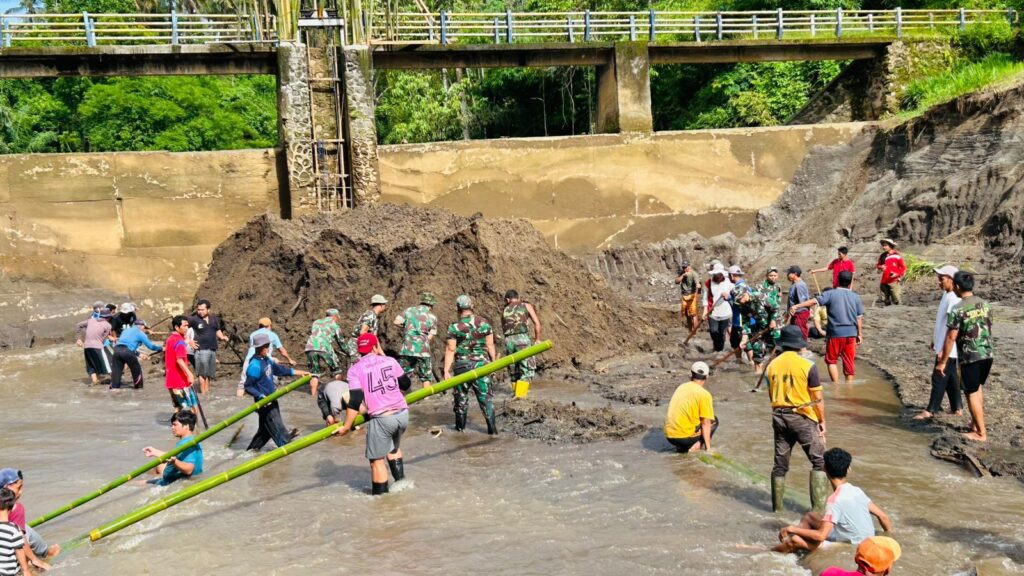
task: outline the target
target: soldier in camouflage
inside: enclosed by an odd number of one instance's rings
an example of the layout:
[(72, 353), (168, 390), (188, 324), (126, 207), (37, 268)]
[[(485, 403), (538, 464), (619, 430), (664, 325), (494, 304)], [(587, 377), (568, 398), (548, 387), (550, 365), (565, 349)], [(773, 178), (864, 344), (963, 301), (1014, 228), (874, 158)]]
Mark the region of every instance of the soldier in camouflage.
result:
[(778, 284), (779, 273), (777, 267), (771, 265), (767, 271), (763, 282), (760, 288), (760, 292), (766, 296), (768, 300), (777, 310), (780, 309), (781, 297), (781, 288)]
[[(530, 346), (541, 338), (541, 324), (532, 304), (522, 301), (516, 289), (509, 289), (505, 295), (506, 305), (502, 313), (502, 324), (506, 355), (511, 355)], [(513, 382), (520, 380), (529, 381), (535, 376), (536, 368), (534, 356), (510, 366), (510, 373)], [(532, 340), (530, 334), (530, 326), (531, 322), (533, 335)]]
[[(340, 349), (344, 350), (344, 342), (340, 326), (340, 311), (334, 308), (326, 310), (326, 316), (316, 320), (312, 323), (310, 336), (307, 341), (305, 350), (307, 357), (310, 372), (316, 374), (334, 373), (339, 367), (338, 357), (333, 346), (337, 344)], [(316, 395), (315, 388), (312, 395)]]
[(436, 297), (431, 293), (425, 292), (420, 295), (420, 304), (408, 308), (400, 315), (395, 318), (394, 324), (403, 328), (404, 332), (402, 346), (400, 350), (398, 359), (399, 363), (406, 374), (411, 374), (415, 372), (424, 388), (434, 383), (432, 356), (430, 350), (430, 342), (436, 334), (437, 317), (432, 313), (432, 308), (436, 303)]
[(777, 305), (773, 305), (768, 295), (745, 284), (741, 284), (734, 287), (730, 295), (732, 304), (741, 316), (741, 325), (746, 342), (744, 348), (753, 361), (756, 373), (760, 373), (763, 369), (763, 362), (768, 353), (775, 348), (775, 341), (779, 334), (777, 327), (781, 324), (781, 319)]
[(383, 295), (376, 294), (371, 297), (371, 305), (370, 309), (363, 313), (357, 321), (354, 326), (347, 341), (345, 350), (349, 358), (349, 363), (355, 363), (360, 357), (357, 351), (356, 344), (356, 340), (361, 334), (370, 333), (377, 335), (379, 324), (379, 315), (383, 313), (387, 307), (388, 301)]
[[(444, 380), (480, 367), (496, 359), (493, 331), (488, 321), (484, 317), (474, 315), (472, 299), (467, 295), (460, 295), (455, 302), (460, 318), (448, 327), (444, 364)], [(454, 391), (455, 430), (464, 431), (468, 415), (468, 392), (472, 390), (485, 417), (489, 434), (493, 435), (497, 433), (492, 397), (491, 380), (489, 375), (471, 382), (457, 386)]]
[(964, 435), (967, 440), (987, 442), (987, 430), (985, 425), (982, 386), (988, 378), (994, 360), (991, 307), (987, 302), (973, 294), (975, 280), (972, 274), (959, 270), (953, 277), (953, 290), (962, 300), (949, 311), (947, 318), (947, 332), (943, 350), (936, 364), (935, 370), (940, 376), (944, 376), (946, 363), (955, 347), (958, 353), (961, 387), (966, 395), (969, 410), (972, 417), (972, 430)]

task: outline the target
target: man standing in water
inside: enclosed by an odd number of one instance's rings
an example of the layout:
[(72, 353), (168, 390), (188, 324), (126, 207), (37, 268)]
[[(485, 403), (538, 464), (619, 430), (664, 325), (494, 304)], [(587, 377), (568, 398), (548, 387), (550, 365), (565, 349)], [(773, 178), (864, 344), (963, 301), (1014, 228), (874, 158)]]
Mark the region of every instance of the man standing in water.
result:
[[(486, 319), (474, 314), (472, 299), (467, 295), (460, 295), (455, 302), (460, 318), (448, 327), (444, 364), (444, 379), (450, 379), (453, 374), (458, 375), (483, 366), (487, 363), (496, 360), (496, 354), (491, 326)], [(464, 431), (468, 416), (468, 394), (470, 390), (474, 392), (479, 405), (485, 416), (489, 434), (494, 435), (498, 433), (492, 401), (491, 377), (488, 375), (466, 384), (459, 385), (454, 390), (455, 431)]]
[(369, 309), (362, 314), (355, 324), (348, 340), (347, 353), (351, 364), (358, 360), (357, 340), (359, 336), (365, 333), (369, 333), (377, 335), (379, 327), (379, 317), (387, 308), (388, 301), (382, 294), (376, 294), (371, 297), (371, 305)]
[(848, 270), (838, 274), (838, 288), (826, 291), (814, 298), (799, 303), (790, 309), (791, 315), (802, 309), (817, 305), (826, 308), (828, 320), (826, 327), (826, 335), (827, 339), (825, 359), (831, 382), (838, 382), (838, 368), (837, 363), (841, 358), (846, 383), (851, 383), (855, 374), (855, 362), (857, 346), (863, 342), (862, 324), (865, 311), (859, 295), (851, 290), (853, 275)]
[(184, 316), (178, 315), (171, 320), (172, 332), (165, 343), (165, 385), (170, 394), (173, 406), (176, 411), (183, 409), (196, 413), (197, 400), (192, 385), (194, 381), (194, 377), (189, 367), (187, 359), (188, 346), (185, 337), (189, 329), (188, 321)]
[[(802, 279), (802, 270), (798, 265), (792, 265), (787, 271), (787, 278), (792, 283), (788, 293), (787, 304), (787, 309), (791, 309), (800, 303), (810, 299), (810, 293), (806, 284)], [(804, 340), (808, 337), (809, 330), (808, 323), (810, 312), (808, 309), (801, 309), (791, 315), (790, 324), (798, 326)]]
[[(400, 365), (394, 359), (385, 355), (373, 333), (365, 333), (357, 338), (357, 349), (362, 357), (349, 369), (347, 377), (351, 386), (344, 425), (335, 432), (342, 436), (350, 431), (358, 414), (366, 414), (369, 419), (366, 428), (366, 448), (365, 455), (371, 466), (372, 496), (388, 493), (388, 469), (397, 482), (404, 479), (403, 455), (400, 448), (401, 438), (408, 426), (409, 416), (407, 403), (401, 390), (410, 385)], [(404, 384), (399, 382), (405, 378)]]
[(939, 376), (945, 376), (946, 364), (955, 349), (958, 353), (958, 362), (962, 388), (967, 397), (968, 408), (972, 418), (972, 430), (964, 435), (967, 440), (987, 442), (987, 430), (985, 425), (982, 386), (987, 381), (993, 362), (993, 346), (991, 308), (987, 302), (973, 294), (975, 280), (972, 274), (959, 270), (953, 277), (953, 289), (961, 301), (953, 307), (948, 316), (946, 337), (942, 353), (936, 364), (935, 370)]
[(725, 278), (725, 271), (719, 263), (713, 267), (709, 273), (711, 277), (708, 284), (707, 302), (703, 317), (709, 317), (708, 326), (713, 345), (713, 349), (716, 353), (724, 350), (726, 338), (728, 337), (732, 320), (732, 310), (729, 300), (729, 293), (734, 285)]
[[(143, 371), (139, 360), (140, 356), (138, 351), (140, 346), (144, 346), (153, 352), (160, 352), (164, 349), (150, 341), (148, 337), (148, 323), (142, 319), (137, 319), (133, 326), (125, 328), (121, 333), (114, 348), (113, 369), (110, 389), (120, 389), (125, 364), (129, 367), (134, 389), (143, 389)], [(143, 359), (148, 359), (148, 356), (142, 356)]]
[[(505, 295), (506, 306), (502, 313), (502, 323), (506, 354), (511, 355), (529, 347), (536, 341), (540, 341), (541, 329), (539, 319), (532, 304), (520, 300), (520, 296), (516, 290), (510, 288)], [(530, 357), (510, 367), (512, 381), (531, 381), (535, 375), (536, 366), (534, 357)], [(530, 326), (532, 322), (533, 340), (530, 336)]]
[(664, 429), (665, 438), (680, 452), (691, 452), (701, 449), (711, 451), (711, 439), (720, 424), (714, 413), (712, 396), (706, 389), (706, 382), (710, 369), (706, 363), (698, 361), (691, 366), (691, 381), (680, 385), (673, 394), (667, 413)]
[(680, 286), (681, 293), (680, 310), (681, 316), (687, 328), (692, 332), (697, 330), (699, 321), (698, 304), (703, 289), (697, 274), (692, 267), (689, 260), (683, 260), (680, 265), (680, 274), (673, 281)]
[(396, 317), (394, 324), (403, 328), (403, 341), (399, 354), (398, 362), (406, 374), (416, 373), (423, 388), (432, 385), (434, 381), (432, 355), (430, 349), (430, 343), (436, 334), (437, 318), (431, 310), (437, 301), (433, 293), (425, 292), (420, 295), (420, 305), (408, 307), (400, 316)]
[(259, 318), (258, 325), (258, 329), (252, 332), (249, 337), (249, 347), (245, 358), (243, 362), (241, 377), (238, 384), (237, 396), (243, 396), (248, 364), (255, 355), (256, 349), (254, 342), (258, 335), (264, 335), (269, 338), (270, 344), (268, 356), (272, 359), (275, 352), (280, 351), (283, 356), (292, 367), (297, 363), (290, 356), (284, 347), (278, 335), (272, 329), (272, 320), (268, 317)]
[[(252, 339), (256, 350), (255, 355), (250, 361), (246, 370), (245, 392), (258, 401), (273, 393), (276, 387), (274, 381), (274, 376), (302, 376), (309, 373), (280, 365), (271, 358), (269, 353), (271, 344), (270, 338), (265, 334), (258, 334)], [(279, 405), (276, 400), (257, 410), (259, 421), (258, 429), (247, 448), (248, 450), (259, 451), (271, 438), (279, 448), (287, 443), (297, 434), (297, 430), (288, 433), (281, 417)]]
[(105, 343), (111, 333), (112, 328), (110, 323), (111, 313), (104, 307), (102, 302), (97, 302), (101, 307), (94, 307), (94, 315), (76, 326), (76, 342), (78, 346), (83, 348), (86, 367), (87, 372), (93, 385), (97, 384), (100, 376), (105, 376), (111, 374), (110, 361), (105, 350)]
[(210, 313), (210, 301), (202, 299), (197, 302), (195, 315), (189, 318), (189, 323), (194, 331), (196, 349), (195, 356), (195, 366), (200, 386), (200, 393), (204, 394), (208, 393), (210, 382), (215, 378), (216, 370), (216, 354), (219, 341), (228, 342), (228, 337), (223, 333), (220, 319)]
[[(196, 444), (157, 466), (152, 472), (161, 477), (150, 480), (146, 483), (166, 486), (180, 479), (189, 478), (201, 474), (203, 470), (203, 453), (200, 445)], [(195, 414), (183, 410), (176, 413), (171, 419), (171, 431), (174, 437), (178, 439), (175, 448), (180, 447), (192, 440), (197, 420)], [(143, 449), (144, 455), (149, 458), (158, 458), (167, 452), (149, 446)]]
[[(931, 383), (931, 391), (928, 408), (913, 418), (918, 420), (930, 418), (941, 410), (941, 404), (944, 395), (948, 396), (951, 414), (962, 414), (962, 400), (960, 390), (959, 375), (956, 364), (958, 356), (955, 343), (941, 374), (933, 368)], [(932, 348), (935, 354), (934, 361), (936, 366), (942, 355), (946, 340), (948, 317), (954, 306), (962, 300), (954, 292), (953, 277), (959, 270), (950, 264), (942, 267), (934, 269), (943, 294), (938, 307), (933, 335)]]
[(306, 344), (306, 352), (308, 364), (311, 372), (319, 374), (326, 374), (333, 373), (339, 369), (339, 362), (334, 348), (335, 344), (342, 348), (343, 341), (340, 323), (340, 311), (335, 308), (326, 309), (325, 316), (314, 321), (311, 326), (310, 335)]
[(772, 423), (775, 449), (774, 466), (771, 473), (772, 506), (775, 513), (782, 510), (786, 479), (793, 445), (799, 443), (811, 462), (810, 491), (813, 510), (821, 512), (828, 492), (828, 482), (824, 472), (825, 437), (826, 433), (824, 400), (818, 372), (814, 362), (801, 356), (800, 352), (808, 345), (798, 326), (788, 325), (782, 329), (777, 345), (783, 350), (766, 368), (772, 411)]
[(781, 322), (781, 316), (778, 309), (771, 304), (767, 296), (756, 290), (752, 290), (749, 286), (745, 284), (736, 284), (731, 292), (732, 309), (741, 315), (741, 325), (738, 329), (748, 338), (744, 348), (750, 354), (756, 375), (762, 372), (765, 358), (775, 347), (775, 341), (778, 335), (778, 327)]

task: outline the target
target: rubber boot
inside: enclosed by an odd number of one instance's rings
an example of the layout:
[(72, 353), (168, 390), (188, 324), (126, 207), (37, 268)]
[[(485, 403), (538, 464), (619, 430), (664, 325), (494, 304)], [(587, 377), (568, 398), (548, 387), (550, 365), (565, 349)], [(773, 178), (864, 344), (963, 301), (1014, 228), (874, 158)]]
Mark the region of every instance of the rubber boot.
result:
[(402, 458), (398, 458), (393, 460), (387, 460), (387, 462), (394, 480), (397, 482), (404, 479), (404, 464)]
[(491, 416), (486, 417), (486, 420), (488, 432), (489, 435), (498, 435), (498, 430), (496, 424), (496, 418), (494, 414), (489, 415)]
[(455, 417), (456, 419), (455, 426), (455, 430), (459, 432), (464, 431), (466, 426), (467, 420), (467, 415), (465, 414), (456, 413)]
[(772, 506), (773, 512), (777, 513), (783, 511), (783, 504), (786, 480), (784, 476), (771, 477)]
[(389, 492), (388, 485), (387, 481), (382, 483), (372, 482), (372, 489), (371, 494), (376, 496), (377, 495), (381, 495)]
[(824, 472), (811, 470), (809, 478), (810, 498), (812, 505), (812, 509), (817, 512), (824, 512), (826, 500), (830, 492), (830, 485), (827, 476)]

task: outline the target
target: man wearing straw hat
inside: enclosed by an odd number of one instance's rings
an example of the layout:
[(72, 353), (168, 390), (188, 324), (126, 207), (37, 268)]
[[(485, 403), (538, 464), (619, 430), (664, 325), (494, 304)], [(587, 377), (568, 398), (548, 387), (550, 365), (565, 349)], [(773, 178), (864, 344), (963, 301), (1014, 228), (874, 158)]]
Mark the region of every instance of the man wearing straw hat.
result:
[(902, 256), (898, 251), (896, 242), (888, 237), (880, 241), (883, 251), (878, 260), (876, 268), (881, 271), (880, 290), (884, 306), (901, 304), (902, 298), (902, 291), (901, 284), (902, 278), (906, 272), (906, 265)]

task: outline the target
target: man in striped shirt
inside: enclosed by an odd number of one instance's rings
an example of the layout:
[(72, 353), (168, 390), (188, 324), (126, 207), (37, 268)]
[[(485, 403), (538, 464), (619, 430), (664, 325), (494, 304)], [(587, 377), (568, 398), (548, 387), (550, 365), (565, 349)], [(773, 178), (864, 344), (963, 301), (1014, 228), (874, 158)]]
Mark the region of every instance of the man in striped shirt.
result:
[(13, 509), (16, 498), (14, 492), (7, 488), (0, 488), (0, 576), (18, 576), (23, 575), (32, 576), (29, 568), (25, 551), (25, 541), (20, 529), (13, 523), (9, 521), (9, 516)]

